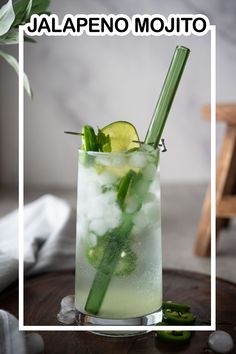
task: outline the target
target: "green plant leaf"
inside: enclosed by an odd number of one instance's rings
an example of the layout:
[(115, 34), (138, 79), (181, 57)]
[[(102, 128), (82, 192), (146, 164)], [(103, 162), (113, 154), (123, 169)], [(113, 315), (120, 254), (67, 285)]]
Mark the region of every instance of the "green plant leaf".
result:
[(44, 14), (49, 16), (50, 14), (51, 16), (51, 12), (50, 11), (46, 11), (41, 13), (42, 14)]
[[(8, 45), (17, 44), (19, 41), (19, 35), (18, 30), (14, 29), (11, 29), (9, 32), (2, 36), (0, 36), (0, 45)], [(37, 41), (31, 37), (24, 35), (24, 41), (27, 42), (32, 43), (36, 43)]]
[(7, 33), (15, 19), (15, 14), (13, 9), (12, 0), (9, 0), (6, 4), (1, 7), (0, 12), (0, 36), (5, 35), (3, 34)]
[[(16, 59), (11, 55), (4, 52), (0, 50), (0, 56), (2, 56), (15, 71), (17, 74), (18, 76), (19, 70), (19, 65)], [(33, 96), (32, 90), (30, 86), (30, 84), (28, 78), (24, 72), (24, 87), (30, 98), (34, 97)]]
[(16, 27), (29, 21), (31, 16), (34, 14), (40, 14), (45, 13), (51, 1), (47, 0), (19, 0), (15, 2), (13, 6), (16, 17), (12, 27)]
[(17, 44), (18, 42), (18, 36), (19, 38), (18, 31), (13, 29), (12, 29), (2, 36), (0, 36), (0, 44), (5, 45)]
[(47, 12), (47, 10), (50, 4), (50, 0), (33, 0), (32, 8), (30, 14), (30, 16), (34, 14), (41, 14)]
[(28, 19), (29, 18), (32, 7), (33, 0), (29, 0), (28, 3), (28, 4), (26, 8), (24, 15), (23, 22), (26, 22)]
[(15, 27), (20, 26), (18, 25), (23, 24), (25, 23), (29, 20), (32, 7), (33, 4), (33, 0), (20, 0), (16, 2), (13, 6), (15, 14), (15, 19), (12, 26)]
[(24, 41), (26, 42), (33, 43), (37, 43), (37, 41), (31, 37), (26, 35), (24, 35)]

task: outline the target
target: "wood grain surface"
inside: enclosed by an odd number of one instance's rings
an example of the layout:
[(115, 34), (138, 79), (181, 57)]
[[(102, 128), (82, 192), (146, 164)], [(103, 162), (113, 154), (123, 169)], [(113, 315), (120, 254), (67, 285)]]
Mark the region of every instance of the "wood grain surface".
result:
[[(181, 353), (196, 354), (207, 353), (207, 339), (210, 332), (194, 332), (190, 344), (176, 348), (169, 345), (158, 342), (155, 338), (155, 334), (152, 332), (148, 334), (127, 338), (111, 338), (99, 336), (88, 332), (59, 332), (41, 332), (45, 342), (45, 350), (44, 354), (73, 354), (77, 353), (84, 354), (101, 354), (105, 353), (114, 354), (135, 354)], [(57, 321), (56, 316), (59, 310), (60, 301), (65, 295), (73, 294), (74, 290), (74, 275), (73, 271), (65, 271), (61, 272), (47, 273), (25, 280), (25, 325), (61, 325)], [(193, 313), (197, 314), (197, 325), (210, 325), (210, 277), (205, 275), (191, 272), (172, 270), (164, 270), (163, 274), (164, 282), (164, 299), (173, 301), (186, 303), (190, 305)], [(230, 333), (235, 339), (236, 329), (236, 312), (235, 307), (236, 289), (236, 285), (229, 282), (217, 279), (217, 324), (218, 329), (223, 329)], [(0, 295), (0, 307), (12, 313), (17, 317), (18, 309), (18, 292), (16, 283)]]

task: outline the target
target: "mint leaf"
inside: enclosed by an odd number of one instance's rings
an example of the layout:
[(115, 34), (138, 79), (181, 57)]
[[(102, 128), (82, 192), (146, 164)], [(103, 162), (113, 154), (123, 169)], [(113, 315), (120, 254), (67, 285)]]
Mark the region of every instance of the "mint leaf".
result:
[(110, 136), (103, 133), (101, 129), (98, 129), (98, 133), (97, 138), (98, 143), (99, 151), (104, 152), (111, 152), (111, 143)]
[(3, 34), (7, 33), (15, 19), (15, 14), (13, 9), (12, 0), (9, 0), (6, 4), (1, 7), (0, 12), (0, 36), (5, 35)]

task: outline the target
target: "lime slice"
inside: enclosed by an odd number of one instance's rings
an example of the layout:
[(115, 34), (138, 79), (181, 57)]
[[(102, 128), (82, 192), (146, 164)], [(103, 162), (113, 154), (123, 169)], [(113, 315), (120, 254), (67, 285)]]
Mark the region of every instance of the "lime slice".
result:
[(116, 121), (106, 126), (102, 129), (101, 130), (105, 135), (109, 135), (111, 143), (111, 151), (114, 152), (122, 152), (130, 150), (130, 149), (139, 148), (140, 146), (138, 134), (135, 128), (131, 123), (124, 121)]

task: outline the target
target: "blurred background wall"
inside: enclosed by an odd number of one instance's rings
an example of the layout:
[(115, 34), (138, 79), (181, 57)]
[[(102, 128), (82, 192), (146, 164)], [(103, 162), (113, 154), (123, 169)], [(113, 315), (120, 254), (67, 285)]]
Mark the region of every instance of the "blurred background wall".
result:
[[(162, 181), (167, 184), (196, 183), (206, 183), (210, 175), (210, 124), (201, 118), (201, 107), (210, 101), (210, 34), (203, 37), (134, 37), (130, 35), (123, 37), (38, 37), (36, 44), (25, 44), (25, 70), (29, 77), (34, 93), (33, 102), (25, 96), (25, 183), (27, 187), (75, 187), (77, 171), (77, 149), (81, 142), (78, 138), (63, 134), (64, 130), (80, 131), (85, 122), (94, 126), (102, 127), (112, 121), (119, 120), (127, 120), (133, 123), (140, 133), (140, 138), (144, 138), (147, 129), (175, 47), (178, 43), (191, 48), (191, 54), (164, 132), (168, 152), (162, 155)], [(52, 0), (51, 11), (62, 17), (65, 13), (124, 13), (130, 16), (136, 13), (160, 13), (166, 16), (172, 13), (202, 13), (207, 15), (212, 23), (217, 25), (217, 101), (235, 101), (235, 69), (236, 39), (235, 24), (236, 2), (232, 0), (225, 2), (218, 0), (183, 1), (175, 0), (164, 1), (156, 0), (117, 1), (95, 0), (91, 1), (73, 0)], [(13, 186), (17, 184), (18, 105), (17, 79), (14, 72), (1, 59), (0, 66), (0, 180), (3, 186)], [(222, 127), (218, 128), (220, 139)], [(9, 50), (17, 53), (16, 49)]]

